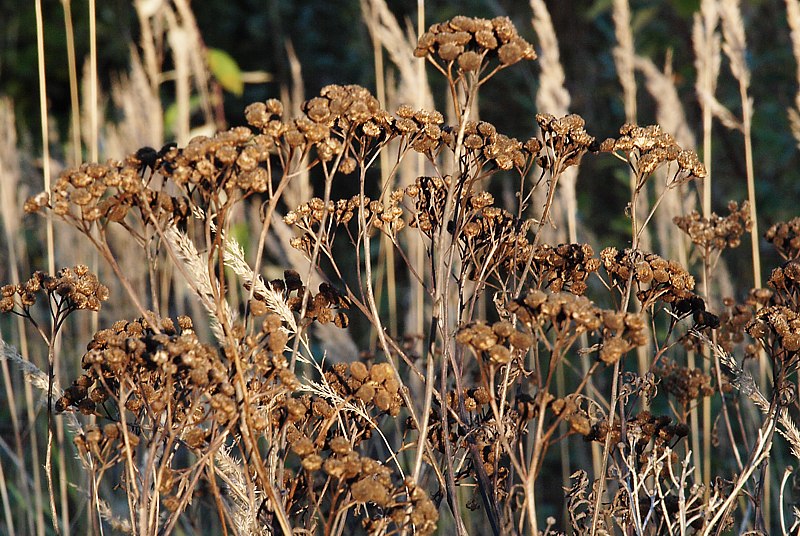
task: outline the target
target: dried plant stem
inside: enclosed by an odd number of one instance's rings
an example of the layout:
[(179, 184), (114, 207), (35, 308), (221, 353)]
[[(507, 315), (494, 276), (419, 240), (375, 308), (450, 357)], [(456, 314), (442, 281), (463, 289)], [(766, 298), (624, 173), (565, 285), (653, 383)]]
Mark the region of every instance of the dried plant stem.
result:
[(66, 36), (66, 44), (68, 64), (70, 95), (70, 130), (72, 145), (73, 162), (76, 166), (81, 160), (81, 135), (80, 112), (77, 65), (75, 51), (74, 32), (71, 8), (71, 0), (61, 0), (64, 12), (64, 24)]
[[(395, 253), (393, 245), (388, 235), (381, 234), (381, 253), (384, 258), (382, 264), (385, 268), (385, 273), (387, 285), (387, 295), (389, 314), (389, 332), (392, 337), (396, 336), (399, 332), (397, 301), (397, 291), (395, 267)], [(375, 32), (370, 32), (372, 45), (376, 85), (376, 97), (380, 103), (387, 103), (385, 78), (386, 74), (384, 66), (383, 49)], [(379, 162), (383, 199), (385, 203), (386, 196), (392, 189), (389, 184), (390, 178), (390, 168), (389, 155), (387, 151), (380, 151)], [(366, 6), (362, 4), (362, 11), (366, 12)]]
[[(35, 6), (37, 37), (37, 49), (39, 84), (40, 116), (42, 139), (43, 174), (45, 191), (50, 191), (51, 180), (50, 173), (49, 128), (48, 120), (44, 46), (44, 29), (41, 0), (35, 0)], [(60, 535), (55, 504), (51, 468), (51, 450), (53, 435), (53, 430), (48, 416), (48, 428), (47, 449), (45, 464), (45, 471), (48, 483), (53, 526), (56, 533)], [(46, 225), (46, 237), (48, 264), (49, 273), (55, 273), (55, 257), (52, 214), (48, 213)], [(43, 534), (43, 514), (38, 492), (37, 498), (40, 523), (38, 528)], [(49, 406), (50, 400), (48, 400), (48, 415), (50, 411)], [(53, 366), (51, 359), (49, 365)]]
[[(747, 86), (740, 82), (740, 95), (742, 104), (745, 152), (745, 156), (747, 179), (748, 198), (750, 206), (752, 224), (751, 231), (751, 240), (753, 271), (754, 288), (760, 288), (762, 284), (762, 275), (759, 244), (760, 236), (757, 215), (754, 168), (751, 130), (752, 114), (752, 102), (749, 97)], [(761, 360), (762, 367), (766, 376), (766, 360)], [(762, 386), (764, 378), (762, 378)]]

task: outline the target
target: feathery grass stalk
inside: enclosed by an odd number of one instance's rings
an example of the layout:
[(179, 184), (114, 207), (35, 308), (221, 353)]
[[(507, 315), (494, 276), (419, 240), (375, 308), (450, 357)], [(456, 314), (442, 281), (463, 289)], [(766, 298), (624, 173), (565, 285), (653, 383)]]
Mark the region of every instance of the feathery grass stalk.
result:
[(744, 24), (738, 0), (720, 0), (719, 8), (723, 34), (723, 43), (722, 48), (729, 60), (731, 72), (738, 83), (742, 110), (742, 127), (744, 138), (747, 187), (752, 219), (751, 238), (754, 287), (759, 289), (762, 284), (761, 268), (759, 246), (759, 236), (756, 205), (752, 144), (751, 126), (753, 113), (752, 101), (749, 95), (750, 79), (751, 74), (746, 59), (746, 41)]
[[(385, 276), (388, 306), (389, 322), (389, 333), (395, 338), (399, 332), (397, 300), (397, 293), (394, 246), (388, 236), (381, 235), (381, 241), (380, 250), (382, 258), (381, 265), (385, 267)], [(384, 65), (383, 47), (377, 33), (380, 29), (378, 10), (369, 10), (366, 2), (362, 0), (361, 5), (365, 17), (372, 15), (366, 22), (370, 33), (372, 46), (376, 87), (376, 97), (380, 103), (386, 103), (386, 73)], [(385, 151), (381, 151), (379, 157), (379, 167), (381, 175), (382, 199), (386, 203), (388, 193), (393, 189), (389, 183), (391, 166), (389, 160), (389, 154)]]
[[(538, 37), (540, 48), (538, 55), (541, 71), (536, 99), (537, 110), (546, 110), (558, 117), (568, 115), (571, 97), (565, 86), (565, 75), (560, 59), (558, 41), (547, 6), (543, 0), (529, 0), (533, 14), (532, 25)], [(568, 242), (577, 244), (577, 198), (576, 194), (577, 168), (569, 168), (559, 180), (560, 199), (565, 206)], [(562, 482), (569, 482), (571, 459), (568, 441), (561, 441), (559, 445), (561, 457)], [(557, 396), (562, 397), (567, 394), (564, 367), (561, 363), (556, 373)], [(600, 467), (599, 449), (593, 444), (592, 453), (594, 467)], [(584, 334), (581, 338), (581, 346), (588, 347), (588, 337)], [(567, 432), (567, 423), (561, 423), (562, 434)]]
[(788, 113), (791, 129), (799, 148), (800, 146), (800, 2), (797, 0), (785, 0), (787, 16), (787, 20), (790, 30), (790, 37), (792, 45), (792, 52), (796, 66), (796, 79), (798, 86), (794, 99), (794, 108), (789, 108)]
[[(702, 211), (705, 218), (711, 218), (712, 168), (712, 123), (713, 113), (711, 103), (714, 98), (720, 67), (721, 58), (720, 51), (720, 37), (716, 30), (719, 19), (719, 12), (716, 0), (701, 0), (700, 14), (695, 14), (693, 28), (693, 45), (695, 53), (695, 67), (697, 72), (696, 91), (698, 95), (702, 113), (703, 135), (703, 161), (707, 171), (707, 177), (703, 180), (702, 201)], [(702, 473), (706, 482), (710, 475), (711, 413), (710, 400), (705, 399), (703, 403), (702, 415), (703, 427), (703, 455), (701, 463), (699, 445), (695, 444), (695, 467), (702, 467)], [(698, 437), (698, 415), (692, 411), (692, 427), (694, 437)], [(705, 296), (709, 298), (710, 288), (707, 279), (708, 271), (703, 271), (703, 285)], [(703, 368), (706, 373), (710, 370), (710, 360), (704, 359)], [(694, 353), (689, 353), (689, 366), (694, 368)]]
[[(751, 126), (753, 114), (752, 101), (749, 95), (750, 79), (751, 75), (746, 59), (746, 35), (740, 7), (739, 0), (720, 0), (719, 8), (723, 38), (722, 48), (729, 60), (731, 72), (738, 83), (742, 113), (742, 129), (744, 144), (747, 189), (752, 221), (751, 234), (751, 252), (753, 268), (753, 288), (761, 288), (762, 282), (760, 251), (760, 239), (757, 212)], [(759, 380), (762, 388), (766, 385), (768, 370), (767, 360), (763, 355), (759, 362)], [(765, 475), (765, 489), (770, 490), (770, 472)], [(764, 506), (766, 518), (769, 519), (770, 505), (769, 499)]]

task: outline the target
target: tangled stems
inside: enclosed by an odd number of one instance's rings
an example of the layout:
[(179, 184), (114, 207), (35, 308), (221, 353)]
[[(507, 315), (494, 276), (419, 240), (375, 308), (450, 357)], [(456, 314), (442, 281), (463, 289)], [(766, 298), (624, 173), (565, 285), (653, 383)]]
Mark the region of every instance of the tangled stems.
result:
[[(284, 118), (282, 104), (272, 100), (246, 107), (247, 125), (191, 140), (185, 147), (145, 148), (119, 162), (89, 164), (65, 171), (52, 191), (28, 201), (29, 211), (51, 211), (87, 235), (108, 260), (126, 293), (137, 294), (106, 241), (108, 226), (118, 225), (146, 251), (153, 313), (145, 309), (146, 299), (135, 302), (139, 317), (97, 332), (81, 364), (83, 371), (60, 399), (58, 410), (85, 413), (107, 424), (82, 434), (75, 444), (99, 468), (91, 476), (98, 482), (115, 466), (123, 473), (130, 526), (147, 533), (175, 528), (193, 500), (212, 503), (222, 530), (331, 533), (363, 529), (372, 533), (433, 533), (442, 501), (450, 508), (457, 534), (476, 522), (462, 506), (464, 488), (473, 492), (466, 506), (481, 507), (482, 522), (495, 533), (538, 533), (545, 499), (535, 487), (547, 476), (550, 447), (575, 438), (604, 445), (603, 468), (590, 500), (580, 471), (567, 493), (575, 533), (599, 532), (610, 519), (624, 530), (672, 530), (673, 496), (712, 508), (725, 502), (715, 488), (705, 497), (685, 487), (691, 468), (680, 468), (672, 448), (689, 434), (684, 421), (701, 399), (724, 393), (725, 367), (714, 378), (679, 364), (689, 331), (727, 330), (723, 341), (734, 345), (746, 325), (788, 372), (797, 366), (798, 331), (793, 323), (800, 269), (789, 263), (771, 277), (776, 297), (761, 314), (729, 303), (730, 319), (710, 313), (686, 267), (640, 248), (640, 238), (662, 198), (643, 219), (636, 209), (639, 191), (659, 167), (667, 168), (667, 189), (704, 174), (704, 168), (659, 127), (622, 126), (619, 137), (597, 145), (578, 115), (555, 117), (542, 111), (530, 123), (539, 132), (523, 142), (505, 135), (489, 122), (472, 120), (481, 86), (502, 69), (535, 56), (507, 20), (458, 17), (432, 27), (419, 41), (416, 52), (445, 76), (458, 123), (447, 126), (442, 113), (402, 106), (391, 114), (363, 87), (330, 85), (302, 105), (299, 117)], [(598, 150), (612, 153), (632, 167), (636, 180), (630, 203), (631, 247), (623, 249), (545, 243), (545, 226), (553, 222), (562, 173)], [(411, 296), (420, 290), (427, 322), (421, 333), (388, 316), (381, 296), (376, 235), (406, 267), (394, 284)], [(159, 274), (164, 265), (181, 272), (201, 307), (195, 321), (213, 336), (203, 343), (188, 318), (164, 319), (155, 300), (170, 293)], [(724, 224), (689, 215), (675, 223), (706, 249), (734, 245), (745, 226), (738, 206)], [(655, 342), (651, 368), (640, 374), (625, 371), (624, 356), (649, 344)], [(430, 162), (430, 175), (400, 179), (403, 159), (416, 152)], [(493, 195), (497, 179), (518, 181), (518, 197), (507, 210)], [(319, 196), (291, 201), (297, 175), (311, 172)], [(795, 226), (787, 224), (769, 235), (792, 260)], [(235, 227), (248, 213), (261, 215), (242, 245)], [(407, 238), (422, 242), (428, 261), (414, 266)], [(602, 504), (608, 476), (619, 482), (618, 502)], [(394, 167), (376, 183), (376, 165), (389, 151)], [(341, 351), (326, 330), (334, 331), (363, 352)], [(611, 399), (592, 390), (611, 373)], [(660, 416), (635, 406), (671, 408)], [(686, 509), (682, 519), (705, 522)], [(340, 184), (351, 196), (337, 200)]]

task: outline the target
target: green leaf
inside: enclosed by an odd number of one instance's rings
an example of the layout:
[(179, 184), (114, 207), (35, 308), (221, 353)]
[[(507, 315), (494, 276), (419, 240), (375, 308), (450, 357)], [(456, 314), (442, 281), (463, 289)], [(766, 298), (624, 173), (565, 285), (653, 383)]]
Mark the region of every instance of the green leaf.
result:
[[(177, 103), (173, 102), (166, 107), (164, 113), (164, 125), (167, 135), (171, 136), (175, 135), (177, 128), (177, 120), (178, 112)], [(190, 108), (190, 114), (199, 109), (200, 105), (200, 98), (196, 95), (192, 95), (189, 102)]]
[(224, 89), (232, 93), (237, 96), (241, 96), (244, 88), (244, 83), (241, 70), (235, 60), (226, 52), (222, 50), (213, 48), (208, 48), (208, 59), (209, 67), (211, 72)]

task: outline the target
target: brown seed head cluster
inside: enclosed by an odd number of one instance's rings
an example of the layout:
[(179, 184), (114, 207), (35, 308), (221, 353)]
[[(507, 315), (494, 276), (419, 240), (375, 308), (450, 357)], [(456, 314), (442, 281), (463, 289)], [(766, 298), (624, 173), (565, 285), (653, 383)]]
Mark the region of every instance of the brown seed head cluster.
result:
[[(361, 207), (361, 198), (357, 195), (347, 199), (343, 199), (329, 202), (326, 208), (322, 199), (316, 197), (292, 210), (284, 218), (284, 222), (288, 225), (293, 225), (302, 230), (304, 234), (293, 239), (289, 244), (310, 256), (313, 245), (326, 213), (329, 224), (325, 226), (326, 230), (334, 226), (348, 226), (356, 216), (355, 224), (359, 225), (358, 212)], [(390, 193), (385, 202), (364, 197), (364, 216), (368, 229), (379, 229), (388, 234), (394, 235), (405, 227), (401, 203), (405, 195), (404, 189), (399, 189)], [(328, 244), (332, 244), (335, 234), (331, 232), (324, 232), (320, 238)]]
[(451, 130), (444, 127), (444, 117), (439, 111), (415, 110), (406, 104), (398, 108), (394, 122), (394, 131), (395, 135), (403, 137), (408, 141), (412, 149), (420, 153), (434, 156), (443, 144), (454, 145), (455, 139)]
[(145, 220), (149, 214), (153, 214), (159, 219), (184, 220), (189, 213), (189, 207), (185, 197), (169, 195), (163, 188), (153, 189), (142, 180), (144, 165), (140, 153), (128, 156), (124, 162), (110, 160), (104, 164), (82, 164), (78, 167), (65, 169), (56, 181), (50, 193), (42, 192), (25, 201), (24, 210), (28, 213), (36, 213), (46, 208), (80, 229), (87, 229), (95, 223), (121, 222), (132, 209), (137, 208)]
[[(199, 342), (188, 317), (179, 317), (177, 325), (170, 319), (161, 320), (159, 334), (144, 318), (130, 322), (118, 321), (111, 328), (97, 331), (81, 361), (84, 374), (73, 382), (56, 405), (60, 411), (75, 407), (85, 413), (93, 413), (97, 405), (111, 398), (124, 401), (124, 408), (137, 415), (153, 415), (155, 422), (164, 411), (177, 421), (185, 419), (189, 410), (200, 399), (210, 406), (218, 422), (224, 423), (236, 418), (238, 413), (233, 386), (229, 383), (225, 368), (216, 349)], [(120, 389), (129, 389), (127, 384), (134, 379), (140, 388), (127, 394)]]
[[(491, 397), (490, 391), (484, 387), (479, 387), (475, 388), (469, 388), (462, 392), (462, 396), (465, 410), (470, 413), (479, 412), (484, 407), (490, 403)], [(457, 393), (454, 389), (447, 392), (447, 403), (448, 407), (455, 411), (459, 411), (459, 406), (457, 397)]]
[(704, 218), (696, 210), (686, 216), (676, 216), (673, 220), (676, 225), (689, 236), (693, 243), (700, 247), (704, 251), (721, 251), (727, 248), (734, 248), (739, 246), (741, 242), (741, 237), (745, 232), (749, 232), (752, 226), (750, 206), (748, 201), (744, 201), (740, 206), (734, 200), (728, 203), (729, 216), (720, 217), (713, 212), (710, 218)]
[(602, 250), (600, 256), (603, 266), (611, 278), (614, 285), (622, 289), (631, 276), (638, 289), (637, 296), (644, 308), (650, 307), (658, 300), (669, 303), (694, 297), (695, 279), (680, 264), (675, 261), (665, 259), (653, 253), (634, 252), (629, 249), (620, 251), (613, 247), (609, 247)]
[(642, 127), (632, 124), (625, 124), (620, 129), (620, 137), (616, 139), (609, 138), (601, 143), (599, 150), (603, 152), (618, 152), (624, 154), (636, 171), (638, 178), (637, 191), (641, 188), (648, 177), (664, 163), (677, 162), (678, 170), (670, 185), (675, 185), (692, 178), (704, 178), (707, 174), (705, 167), (699, 160), (694, 151), (682, 149), (676, 142), (672, 135), (663, 131), (659, 125), (653, 125)]
[[(627, 439), (635, 444), (635, 452), (639, 463), (644, 464), (653, 456), (660, 457), (665, 453), (665, 449), (673, 447), (675, 441), (688, 436), (689, 428), (685, 423), (674, 423), (671, 417), (665, 415), (656, 416), (647, 411), (641, 411), (638, 415), (626, 421), (626, 433)], [(591, 426), (591, 431), (584, 437), (588, 441), (604, 442), (607, 435), (611, 434), (611, 445), (619, 444), (621, 437), (621, 425), (615, 421), (613, 430), (610, 431), (607, 420), (603, 420)], [(673, 453), (671, 463), (678, 462), (677, 455)], [(668, 463), (663, 470), (668, 471)]]
[(321, 472), (334, 480), (340, 491), (347, 491), (354, 502), (371, 504), (379, 509), (380, 515), (375, 515), (363, 522), (369, 527), (387, 529), (391, 523), (398, 529), (413, 524), (417, 533), (430, 534), (435, 530), (438, 519), (438, 511), (424, 490), (418, 488), (408, 479), (402, 481), (389, 467), (374, 459), (359, 453), (351, 441), (340, 435), (333, 435), (321, 443), (322, 435), (315, 441), (291, 424), (287, 429), (286, 435), (291, 451), (301, 459), (301, 466), (306, 475), (300, 474), (291, 487), (302, 501), (310, 500), (311, 496), (323, 490), (310, 490), (305, 488), (319, 486), (313, 473)]
[[(755, 301), (750, 297), (744, 304), (737, 303), (733, 298), (724, 298), (723, 303), (725, 309), (720, 315), (720, 328), (718, 332), (717, 342), (726, 353), (732, 354), (737, 345), (745, 343), (745, 328), (754, 317), (756, 310)], [(745, 355), (745, 359), (757, 357), (758, 352), (758, 347), (750, 341), (744, 347)]]
[(490, 326), (480, 322), (473, 323), (460, 329), (456, 337), (459, 343), (469, 346), (476, 355), (481, 356), (487, 361), (496, 365), (503, 365), (509, 363), (513, 358), (517, 358), (527, 353), (533, 342), (531, 335), (518, 330), (509, 321), (498, 321)]
[(581, 407), (580, 398), (575, 395), (569, 395), (563, 398), (555, 399), (548, 406), (554, 414), (568, 423), (571, 432), (585, 436), (591, 432), (591, 423), (589, 415), (585, 408)]
[(344, 399), (355, 399), (363, 403), (369, 408), (374, 408), (380, 413), (386, 413), (392, 416), (397, 416), (404, 403), (400, 393), (401, 385), (392, 368), (388, 363), (381, 363), (368, 366), (359, 361), (350, 364), (338, 363), (329, 371), (325, 373), (326, 380), (335, 391)]
[(771, 358), (778, 360), (787, 365), (796, 361), (800, 350), (800, 314), (794, 309), (781, 305), (771, 305), (760, 310), (746, 327), (748, 334), (761, 343)]
[(770, 303), (777, 305), (785, 305), (795, 310), (800, 310), (800, 259), (795, 258), (786, 262), (772, 271), (768, 281), (768, 285), (774, 292)]
[(456, 16), (448, 21), (432, 25), (429, 30), (420, 36), (414, 55), (420, 58), (428, 57), (449, 66), (456, 65), (461, 72), (481, 72), (487, 63), (496, 61), (502, 69), (523, 60), (537, 59), (532, 45), (520, 36), (510, 19), (506, 17), (497, 17), (491, 20), (461, 16)]
[(691, 403), (714, 394), (714, 388), (711, 377), (698, 368), (691, 368), (679, 366), (673, 361), (669, 360), (656, 368), (656, 375), (661, 378), (661, 385), (667, 393), (671, 394), (684, 408), (688, 408)]
[(607, 364), (613, 364), (631, 349), (647, 343), (646, 326), (643, 318), (639, 315), (599, 309), (587, 298), (569, 293), (550, 293), (540, 290), (530, 290), (524, 298), (510, 303), (507, 307), (508, 311), (516, 315), (519, 320), (530, 327), (552, 325), (557, 335), (573, 339), (582, 333), (599, 333), (602, 337), (602, 343), (600, 347), (599, 359)]
[[(349, 326), (349, 320), (344, 310), (350, 307), (351, 301), (328, 283), (322, 282), (319, 286), (319, 292), (315, 294), (311, 292), (305, 304), (305, 314), (301, 320), (306, 326), (315, 321), (324, 325), (332, 322), (338, 327), (343, 328)], [(306, 288), (298, 272), (294, 270), (284, 270), (284, 279), (275, 279), (270, 282), (271, 288), (281, 294), (289, 310), (300, 314), (303, 309), (303, 298), (306, 292)], [(269, 325), (276, 329), (280, 327), (282, 321), (275, 315), (268, 315), (265, 321), (265, 326)], [(265, 304), (257, 306), (256, 312), (266, 312)], [(254, 298), (263, 302), (265, 298), (256, 294)]]
[(494, 163), (499, 169), (504, 170), (516, 169), (522, 172), (527, 169), (530, 161), (537, 156), (541, 145), (535, 138), (524, 144), (515, 139), (499, 133), (493, 125), (484, 121), (467, 121), (465, 125), (464, 140), (464, 146), (475, 158)]
[(506, 210), (486, 204), (493, 202), (492, 196), (484, 191), (480, 193), (468, 199), (467, 205), (474, 207), (466, 216), (462, 229), (458, 236), (467, 270), (467, 277), (474, 280), (491, 275), (497, 275), (501, 280), (504, 274), (495, 274), (499, 267), (504, 267), (508, 270), (520, 263), (520, 252), (529, 250), (530, 246), (526, 235), (531, 221), (521, 220)]
[(243, 195), (266, 192), (270, 179), (267, 169), (267, 162), (275, 149), (275, 139), (265, 135), (254, 135), (248, 127), (235, 127), (228, 130), (219, 132), (210, 137), (198, 136), (194, 138), (182, 149), (174, 148), (165, 154), (156, 169), (172, 179), (179, 187), (197, 192), (204, 196), (212, 196), (215, 191), (223, 190), (227, 192), (240, 191)]
[(17, 306), (21, 309), (26, 311), (35, 304), (39, 293), (63, 302), (67, 305), (70, 311), (85, 309), (93, 311), (99, 311), (102, 303), (109, 298), (109, 289), (100, 283), (96, 275), (90, 272), (86, 265), (78, 265), (72, 268), (62, 268), (54, 277), (42, 271), (37, 271), (24, 283), (17, 285), (5, 285), (0, 288), (0, 313), (12, 311)]
[[(555, 292), (567, 291), (577, 295), (583, 295), (587, 288), (586, 281), (591, 273), (596, 272), (601, 265), (600, 259), (594, 257), (594, 252), (590, 244), (561, 244), (557, 246), (551, 246), (547, 244), (538, 244), (532, 251), (533, 261), (531, 265), (540, 287)], [(530, 254), (523, 254), (519, 260), (522, 265), (526, 264), (530, 258)]]
[(415, 183), (406, 187), (405, 194), (415, 201), (416, 214), (408, 225), (413, 228), (417, 228), (429, 237), (433, 236), (441, 224), (444, 217), (444, 207), (447, 195), (447, 188), (452, 177), (448, 176), (443, 177), (417, 177)]
[(579, 164), (581, 158), (591, 147), (595, 143), (595, 138), (589, 135), (585, 130), (585, 122), (583, 118), (575, 114), (567, 115), (561, 118), (557, 118), (550, 114), (542, 113), (536, 115), (536, 121), (542, 132), (543, 139), (542, 146), (547, 150), (547, 157), (543, 156), (539, 162), (542, 168), (551, 169), (554, 174), (560, 173), (568, 167)]
[(785, 259), (797, 259), (800, 255), (800, 217), (796, 217), (786, 222), (780, 222), (773, 225), (769, 228), (765, 234), (766, 240), (772, 244), (780, 255)]

